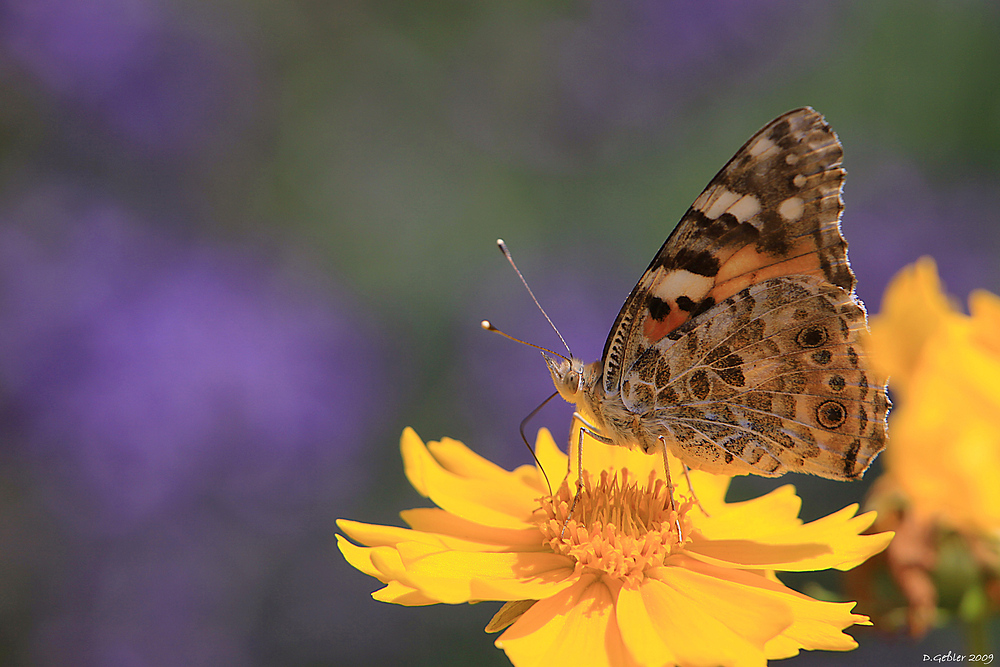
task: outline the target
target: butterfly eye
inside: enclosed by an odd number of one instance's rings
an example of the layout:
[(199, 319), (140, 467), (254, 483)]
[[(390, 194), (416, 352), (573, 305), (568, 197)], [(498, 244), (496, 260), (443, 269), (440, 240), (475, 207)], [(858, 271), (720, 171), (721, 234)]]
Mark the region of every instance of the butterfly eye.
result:
[(566, 382), (568, 386), (575, 390), (579, 388), (579, 375), (575, 372), (570, 372), (566, 377)]

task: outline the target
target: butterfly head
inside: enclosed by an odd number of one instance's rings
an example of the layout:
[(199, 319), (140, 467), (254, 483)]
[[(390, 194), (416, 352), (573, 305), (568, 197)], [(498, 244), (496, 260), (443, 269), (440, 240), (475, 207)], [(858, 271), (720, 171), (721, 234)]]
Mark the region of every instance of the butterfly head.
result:
[(585, 383), (584, 378), (585, 367), (582, 361), (576, 358), (556, 357), (543, 352), (542, 356), (544, 357), (556, 388), (561, 397), (568, 402), (573, 403), (578, 402)]

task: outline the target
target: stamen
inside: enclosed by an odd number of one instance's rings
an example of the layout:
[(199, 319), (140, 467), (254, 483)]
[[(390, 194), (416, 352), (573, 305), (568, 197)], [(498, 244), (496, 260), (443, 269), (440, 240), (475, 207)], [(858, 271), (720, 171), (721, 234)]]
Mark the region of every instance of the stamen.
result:
[(577, 494), (571, 493), (569, 485), (565, 481), (553, 497), (544, 498), (540, 529), (554, 552), (574, 557), (580, 567), (596, 570), (631, 583), (639, 583), (646, 569), (660, 566), (671, 553), (683, 548), (678, 539), (678, 528), (682, 527), (685, 537), (689, 532), (686, 515), (691, 506), (691, 501), (682, 501), (676, 511), (672, 507), (667, 485), (652, 472), (646, 484), (641, 486), (631, 479), (628, 469), (623, 469), (616, 475), (604, 470), (595, 485), (588, 472), (584, 474), (584, 486)]

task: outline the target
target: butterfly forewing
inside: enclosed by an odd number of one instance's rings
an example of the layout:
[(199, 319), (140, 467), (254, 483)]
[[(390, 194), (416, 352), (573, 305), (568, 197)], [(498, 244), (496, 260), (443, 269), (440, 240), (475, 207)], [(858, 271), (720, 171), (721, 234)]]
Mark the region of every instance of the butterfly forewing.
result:
[(598, 422), (604, 435), (617, 444), (651, 449), (664, 443), (689, 466), (714, 472), (776, 476), (790, 470), (839, 479), (857, 479), (884, 447), (887, 400), (883, 381), (870, 370), (860, 341), (867, 331), (865, 310), (853, 293), (855, 283), (839, 224), (843, 178), (841, 143), (820, 115), (804, 107), (781, 115), (753, 136), (720, 171), (679, 222), (625, 302), (608, 337), (600, 366), (602, 377), (577, 403)]
[(780, 275), (816, 275), (851, 292), (855, 281), (846, 259), (846, 244), (839, 230), (839, 216), (843, 207), (840, 195), (845, 172), (840, 168), (842, 149), (836, 136), (818, 113), (806, 107), (783, 114), (756, 133), (712, 180), (669, 236), (626, 301), (608, 337), (603, 354), (605, 391), (611, 395), (619, 389), (623, 375), (644, 350), (684, 323), (751, 284)]

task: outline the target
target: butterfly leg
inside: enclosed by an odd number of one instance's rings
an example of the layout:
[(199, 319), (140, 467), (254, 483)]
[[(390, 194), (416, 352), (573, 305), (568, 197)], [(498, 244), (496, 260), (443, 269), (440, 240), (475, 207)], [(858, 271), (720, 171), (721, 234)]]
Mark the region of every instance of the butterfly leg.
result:
[[(574, 418), (580, 421), (581, 425), (578, 431), (577, 445), (578, 465), (578, 473), (576, 485), (576, 490), (570, 510), (564, 522), (560, 536), (564, 534), (570, 520), (576, 507), (583, 488), (582, 447), (585, 432), (593, 438), (606, 444), (613, 444), (611, 439), (597, 432), (595, 427), (586, 420), (578, 412), (574, 412)], [(567, 470), (567, 477), (571, 471), (571, 457), (568, 455)]]
[[(597, 430), (597, 427), (591, 424), (578, 412), (573, 412), (574, 419), (579, 421), (582, 425), (580, 429), (577, 446), (578, 462), (578, 489), (582, 487), (582, 451), (583, 433), (586, 433), (595, 439), (606, 444), (613, 444), (613, 439), (600, 434)], [(568, 456), (568, 461), (567, 476), (571, 470), (571, 460)]]
[(691, 482), (689, 472), (689, 468), (685, 463), (683, 466), (684, 473), (691, 496), (697, 506), (706, 517), (710, 516), (700, 502)]
[(674, 496), (674, 488), (670, 474), (666, 442), (663, 436), (659, 436), (663, 460), (665, 476), (669, 498), (670, 508), (674, 515), (675, 519), (675, 526), (677, 530), (677, 544), (683, 543), (683, 536)]

